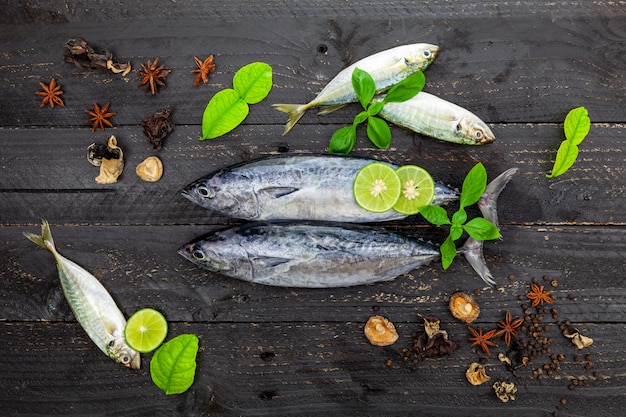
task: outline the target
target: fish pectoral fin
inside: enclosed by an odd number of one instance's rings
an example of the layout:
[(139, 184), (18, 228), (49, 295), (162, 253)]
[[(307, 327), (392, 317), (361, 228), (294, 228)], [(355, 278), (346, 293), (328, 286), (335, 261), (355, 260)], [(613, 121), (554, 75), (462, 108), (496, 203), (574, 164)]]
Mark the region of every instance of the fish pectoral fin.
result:
[(346, 104), (341, 104), (337, 105), (333, 105), (325, 106), (320, 109), (318, 113), (320, 115), (324, 115), (329, 114), (346, 106)]
[(265, 256), (256, 256), (250, 259), (253, 264), (267, 268), (271, 268), (276, 267), (280, 265), (285, 264), (291, 261), (291, 259), (279, 257)]
[(293, 187), (268, 187), (262, 189), (257, 192), (257, 194), (264, 194), (268, 195), (273, 198), (280, 198), (293, 193), (299, 190), (299, 188)]

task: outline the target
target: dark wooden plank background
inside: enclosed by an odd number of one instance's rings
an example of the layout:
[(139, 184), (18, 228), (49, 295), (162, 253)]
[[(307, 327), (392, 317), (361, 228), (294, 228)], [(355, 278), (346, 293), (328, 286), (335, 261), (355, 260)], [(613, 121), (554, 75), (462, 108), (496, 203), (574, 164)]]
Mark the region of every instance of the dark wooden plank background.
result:
[[(625, 172), (626, 105), (626, 3), (622, 1), (416, 2), (259, 1), (197, 2), (138, 1), (104, 2), (43, 1), (31, 2), (0, 0), (0, 415), (108, 415), (354, 415), (523, 416), (552, 415), (601, 416), (622, 414), (626, 403)], [(502, 290), (487, 289), (462, 259), (445, 271), (437, 263), (385, 283), (345, 289), (313, 290), (261, 287), (201, 271), (175, 253), (179, 245), (205, 232), (235, 222), (194, 206), (179, 195), (182, 186), (214, 169), (260, 156), (284, 152), (324, 152), (332, 132), (350, 121), (358, 108), (352, 105), (325, 117), (309, 111), (289, 135), (281, 136), (285, 115), (272, 109), (271, 103), (309, 101), (342, 67), (377, 51), (412, 42), (431, 42), (442, 47), (439, 57), (426, 73), (428, 91), (470, 109), (491, 125), (498, 141), (480, 148), (449, 145), (393, 127), (392, 149), (375, 150), (361, 134), (354, 154), (401, 163), (419, 163), (447, 184), (459, 186), (468, 169), (481, 160), (492, 177), (511, 166), (521, 169), (500, 198), (499, 210), (504, 240), (486, 243), (485, 254)], [(92, 271), (108, 288), (127, 317), (142, 306), (160, 309), (171, 323), (171, 336), (191, 331), (201, 337), (196, 380), (188, 393), (166, 397), (150, 380), (147, 354), (140, 371), (130, 372), (103, 356), (75, 321), (64, 300), (51, 256), (24, 239), (21, 232), (38, 230), (41, 217), (49, 220), (60, 252)], [(516, 401), (503, 405), (488, 384), (472, 388), (463, 377), (468, 364), (481, 358), (469, 345), (467, 328), (452, 318), (445, 304), (454, 290), (477, 291), (482, 310), (478, 325), (491, 329), (507, 310), (521, 316), (522, 297), (533, 277), (557, 279), (555, 309), (596, 342), (581, 352), (562, 337), (549, 314), (544, 317), (555, 340), (551, 351), (566, 354), (562, 369), (549, 378), (536, 379), (531, 372), (546, 361), (539, 358), (512, 376), (497, 360), (503, 342), (485, 362), (492, 378), (514, 381), (519, 389)], [(235, 70), (252, 61), (265, 61), (274, 68), (274, 88), (267, 99), (253, 107), (244, 124), (221, 139), (199, 142), (203, 108), (214, 93), (230, 85)], [(156, 56), (171, 71), (165, 90), (153, 97), (137, 87), (137, 73), (124, 77), (80, 70), (62, 60), (64, 42), (82, 36), (98, 50), (109, 49), (120, 62), (130, 61), (135, 69)], [(461, 348), (450, 357), (422, 361), (415, 369), (401, 362), (400, 350), (409, 345), (411, 333), (422, 329), (417, 313), (436, 314)], [(558, 179), (545, 179), (562, 138), (562, 122), (569, 109), (582, 105), (588, 108), (593, 125), (573, 169)], [(161, 182), (144, 184), (132, 173), (138, 162), (155, 153), (144, 136), (139, 121), (161, 108), (171, 107), (176, 128), (158, 154), (166, 168)], [(97, 170), (85, 160), (87, 145), (103, 141), (114, 133), (125, 152), (127, 168), (117, 185), (96, 185)], [(372, 347), (362, 335), (362, 326), (375, 309), (396, 323), (402, 338), (390, 348)], [(111, 103), (115, 128), (91, 133), (84, 111), (95, 103)], [(36, 90), (53, 76), (63, 88), (66, 107), (40, 109)], [(441, 243), (444, 234), (416, 217), (384, 226)], [(193, 88), (193, 55), (203, 58), (214, 53), (217, 67), (208, 84)], [(571, 379), (586, 379), (589, 385), (569, 391)], [(594, 366), (585, 370), (586, 354), (592, 355)]]

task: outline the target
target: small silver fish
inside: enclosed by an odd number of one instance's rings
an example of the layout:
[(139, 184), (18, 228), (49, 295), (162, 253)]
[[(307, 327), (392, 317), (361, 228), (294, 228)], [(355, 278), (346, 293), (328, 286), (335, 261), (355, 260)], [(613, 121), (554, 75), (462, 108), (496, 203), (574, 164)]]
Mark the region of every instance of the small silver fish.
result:
[[(375, 213), (365, 210), (356, 204), (352, 190), (354, 180), (358, 172), (363, 166), (376, 161), (371, 159), (330, 155), (311, 155), (281, 155), (268, 157), (232, 166), (216, 171), (193, 182), (183, 189), (182, 193), (184, 197), (201, 206), (227, 216), (247, 220), (304, 220), (360, 223), (401, 219), (405, 216), (393, 210), (382, 213)], [(435, 182), (435, 195), (431, 205), (440, 205), (458, 199), (458, 192), (440, 183)], [(388, 164), (395, 169), (396, 165)]]
[(356, 67), (367, 72), (371, 75), (375, 83), (377, 92), (382, 92), (415, 72), (425, 70), (434, 60), (438, 55), (439, 47), (435, 45), (422, 43), (399, 46), (391, 49), (379, 52), (360, 60), (344, 69), (335, 76), (313, 100), (306, 104), (273, 104), (277, 110), (288, 113), (290, 116), (283, 134), (287, 134), (308, 109), (317, 106), (327, 106), (319, 114), (329, 113), (349, 103), (358, 101), (352, 83), (352, 73)]
[(24, 236), (39, 246), (51, 252), (56, 261), (59, 276), (65, 297), (76, 319), (94, 343), (109, 357), (119, 363), (131, 369), (140, 369), (140, 354), (128, 346), (124, 337), (125, 318), (110, 295), (101, 283), (87, 271), (72, 261), (59, 254), (55, 247), (48, 222), (43, 219), (42, 224), (42, 235), (23, 232)]
[[(468, 145), (481, 145), (491, 143), (495, 140), (495, 136), (487, 125), (477, 116), (464, 108), (425, 92), (419, 92), (415, 97), (402, 102), (387, 102), (380, 111), (379, 115), (390, 122), (428, 136), (445, 141)], [(384, 100), (384, 95), (374, 97), (373, 102)]]

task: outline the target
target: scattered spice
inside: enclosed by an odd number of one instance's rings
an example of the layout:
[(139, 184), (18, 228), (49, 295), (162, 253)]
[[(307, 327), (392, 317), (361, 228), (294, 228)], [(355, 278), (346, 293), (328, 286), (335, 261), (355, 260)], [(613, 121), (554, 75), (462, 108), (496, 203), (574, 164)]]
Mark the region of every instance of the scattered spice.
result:
[(483, 333), (482, 327), (479, 327), (478, 331), (468, 325), (468, 328), (473, 337), (469, 337), (472, 346), (480, 346), (483, 351), (489, 356), (490, 356), (489, 346), (497, 347), (497, 344), (496, 344), (490, 340), (495, 334), (496, 330), (494, 329), (484, 334)]
[(370, 343), (376, 346), (388, 346), (396, 342), (399, 336), (392, 322), (381, 316), (371, 316), (364, 327), (364, 332)]
[(544, 303), (544, 302), (548, 303), (552, 303), (553, 299), (549, 292), (544, 290), (544, 286), (539, 286), (535, 284), (531, 284), (531, 291), (527, 293), (527, 297), (532, 300), (532, 306), (535, 307)]
[(158, 56), (152, 63), (149, 59), (146, 65), (141, 64), (142, 70), (140, 73), (140, 77), (142, 78), (138, 87), (146, 86), (146, 92), (150, 91), (154, 95), (158, 93), (158, 88), (161, 87), (166, 88), (165, 80), (172, 70), (165, 70), (162, 65), (158, 66)]
[(36, 95), (44, 97), (43, 98), (39, 107), (42, 108), (48, 103), (52, 109), (56, 103), (57, 104), (64, 107), (64, 102), (60, 97), (63, 93), (60, 86), (56, 84), (56, 80), (52, 77), (48, 86), (42, 82), (38, 82), (43, 91), (39, 91), (35, 92)]
[(498, 330), (495, 334), (495, 338), (504, 335), (505, 342), (506, 346), (509, 346), (511, 342), (511, 336), (517, 338), (518, 328), (523, 324), (524, 320), (523, 318), (517, 318), (513, 320), (510, 312), (506, 311), (505, 320), (497, 322), (497, 326), (502, 330)]
[(64, 56), (65, 62), (72, 63), (79, 69), (97, 69), (105, 71), (109, 70), (116, 74), (121, 73), (123, 77), (128, 74), (131, 70), (130, 62), (126, 63), (117, 63), (113, 62), (113, 57), (112, 53), (106, 50), (98, 54), (83, 38), (69, 39), (64, 45), (67, 50)]
[(109, 119), (117, 113), (115, 112), (108, 112), (110, 103), (108, 103), (101, 108), (98, 104), (93, 103), (94, 111), (86, 110), (84, 111), (93, 117), (89, 118), (85, 123), (94, 123), (91, 129), (93, 133), (99, 126), (103, 130), (105, 129), (105, 125), (111, 127), (113, 126)]
[(150, 142), (153, 146), (154, 150), (160, 151), (166, 136), (174, 130), (174, 127), (171, 118), (172, 111), (168, 108), (159, 110), (153, 115), (142, 120), (141, 125), (142, 125), (144, 134), (149, 138)]
[(139, 164), (136, 168), (136, 173), (143, 181), (150, 182), (154, 182), (158, 181), (161, 177), (163, 173), (163, 166), (161, 161), (157, 156), (152, 156), (147, 158)]
[(491, 379), (486, 373), (485, 366), (476, 362), (472, 362), (466, 372), (466, 378), (472, 385), (477, 386), (482, 384), (487, 381)]
[(517, 391), (517, 389), (513, 383), (509, 383), (502, 381), (497, 381), (493, 384), (493, 388), (498, 398), (503, 402), (507, 402), (510, 400), (516, 400), (514, 395)]
[(211, 55), (203, 61), (198, 58), (194, 56), (194, 60), (198, 68), (191, 72), (196, 74), (194, 82), (194, 86), (198, 86), (201, 82), (206, 84), (208, 81), (208, 73), (215, 71), (214, 57), (215, 56)]
[(449, 308), (453, 316), (464, 323), (472, 323), (479, 316), (480, 308), (477, 302), (470, 296), (462, 292), (456, 292), (450, 297), (449, 304)]
[(100, 184), (111, 184), (117, 182), (118, 177), (121, 175), (124, 168), (124, 162), (122, 149), (117, 146), (117, 140), (115, 136), (111, 135), (105, 148), (101, 145), (91, 144), (88, 149), (88, 159), (93, 165), (100, 166), (100, 174), (95, 179), (96, 182)]

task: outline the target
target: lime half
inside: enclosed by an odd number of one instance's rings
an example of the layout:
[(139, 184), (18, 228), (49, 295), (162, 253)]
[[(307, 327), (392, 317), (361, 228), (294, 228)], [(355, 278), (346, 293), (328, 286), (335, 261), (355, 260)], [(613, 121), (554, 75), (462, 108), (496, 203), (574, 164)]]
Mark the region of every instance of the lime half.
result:
[(151, 352), (161, 345), (167, 334), (168, 326), (166, 319), (161, 313), (156, 310), (149, 308), (144, 308), (134, 313), (128, 320), (124, 330), (125, 340), (130, 347), (138, 352), (145, 353)]
[(430, 174), (423, 168), (413, 165), (406, 165), (397, 169), (396, 173), (400, 179), (401, 183), (401, 193), (399, 198), (393, 209), (402, 214), (410, 215), (418, 213), (420, 207), (430, 204), (433, 200), (435, 189), (435, 184)]
[(400, 180), (394, 168), (382, 163), (376, 162), (364, 166), (357, 174), (354, 181), (353, 188), (354, 197), (357, 204), (364, 209), (373, 212), (384, 212), (390, 210), (397, 202), (401, 192), (401, 185)]

